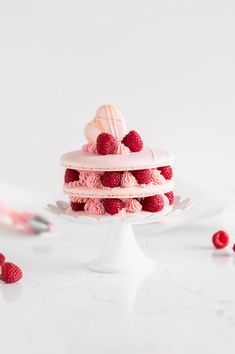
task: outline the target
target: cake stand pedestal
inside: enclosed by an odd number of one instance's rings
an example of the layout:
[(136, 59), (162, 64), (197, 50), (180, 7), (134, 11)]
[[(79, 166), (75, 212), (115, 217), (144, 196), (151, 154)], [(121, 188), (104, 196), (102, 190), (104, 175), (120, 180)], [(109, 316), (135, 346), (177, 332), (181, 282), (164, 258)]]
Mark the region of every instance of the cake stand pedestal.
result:
[(148, 223), (156, 223), (156, 228), (159, 223), (166, 222), (167, 218), (179, 215), (186, 210), (192, 205), (192, 200), (189, 198), (184, 198), (176, 196), (174, 206), (169, 207), (160, 212), (156, 213), (142, 212), (138, 214), (132, 214), (112, 216), (107, 215), (97, 216), (92, 216), (89, 214), (81, 212), (77, 213), (70, 210), (68, 202), (57, 201), (55, 205), (48, 205), (47, 210), (69, 221), (74, 222), (90, 224), (96, 224), (103, 225), (107, 229), (108, 224), (109, 229), (105, 245), (101, 253), (90, 265), (90, 269), (97, 272), (117, 274), (140, 273), (148, 273), (154, 270), (155, 265), (153, 261), (144, 254), (137, 242), (134, 234), (132, 225)]
[(125, 224), (123, 225), (112, 225), (109, 229), (109, 231), (105, 245), (101, 253), (90, 265), (90, 269), (99, 272), (109, 273), (113, 273), (146, 272), (151, 272), (154, 268), (154, 262), (146, 256), (140, 248), (138, 244), (134, 235), (133, 228), (131, 224)]

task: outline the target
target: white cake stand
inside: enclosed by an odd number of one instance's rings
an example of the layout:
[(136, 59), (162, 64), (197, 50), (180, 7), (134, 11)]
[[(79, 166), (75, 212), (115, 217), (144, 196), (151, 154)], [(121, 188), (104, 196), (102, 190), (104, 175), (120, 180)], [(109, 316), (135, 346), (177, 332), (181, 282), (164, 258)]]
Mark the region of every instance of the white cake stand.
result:
[(101, 253), (90, 265), (90, 269), (97, 272), (122, 274), (133, 273), (148, 273), (152, 271), (155, 266), (154, 262), (143, 253), (136, 241), (133, 231), (132, 225), (151, 223), (156, 223), (156, 228), (158, 223), (165, 222), (166, 218), (176, 216), (182, 213), (192, 205), (192, 199), (176, 196), (174, 206), (169, 207), (164, 209), (164, 211), (156, 213), (142, 212), (138, 214), (132, 214), (113, 216), (104, 215), (100, 216), (92, 216), (89, 214), (81, 212), (78, 213), (71, 211), (67, 202), (57, 201), (55, 205), (51, 204), (47, 206), (47, 210), (56, 215), (71, 222), (79, 223), (104, 225), (105, 227), (109, 226), (109, 231), (105, 245)]

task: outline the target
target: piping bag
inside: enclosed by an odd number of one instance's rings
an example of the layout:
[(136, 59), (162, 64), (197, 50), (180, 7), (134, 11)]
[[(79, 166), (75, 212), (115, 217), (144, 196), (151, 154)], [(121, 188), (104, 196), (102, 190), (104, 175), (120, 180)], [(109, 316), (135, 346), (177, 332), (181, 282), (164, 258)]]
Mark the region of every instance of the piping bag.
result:
[(0, 225), (7, 226), (17, 231), (27, 234), (38, 235), (44, 232), (51, 232), (54, 226), (47, 220), (43, 217), (39, 215), (33, 213), (17, 211), (10, 208), (4, 205), (0, 201)]

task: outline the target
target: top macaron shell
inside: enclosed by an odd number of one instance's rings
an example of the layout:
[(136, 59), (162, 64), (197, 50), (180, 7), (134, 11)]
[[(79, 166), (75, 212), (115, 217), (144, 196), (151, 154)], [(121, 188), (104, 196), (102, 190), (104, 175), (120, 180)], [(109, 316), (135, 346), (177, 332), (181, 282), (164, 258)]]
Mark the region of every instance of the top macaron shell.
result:
[(123, 155), (99, 155), (94, 153), (90, 153), (79, 150), (69, 152), (62, 155), (60, 159), (61, 165), (67, 168), (78, 170), (101, 171), (125, 171), (145, 169), (155, 168), (164, 166), (171, 165), (173, 161), (173, 155), (167, 151), (155, 148), (150, 148), (146, 147), (141, 151), (136, 153), (132, 153)]

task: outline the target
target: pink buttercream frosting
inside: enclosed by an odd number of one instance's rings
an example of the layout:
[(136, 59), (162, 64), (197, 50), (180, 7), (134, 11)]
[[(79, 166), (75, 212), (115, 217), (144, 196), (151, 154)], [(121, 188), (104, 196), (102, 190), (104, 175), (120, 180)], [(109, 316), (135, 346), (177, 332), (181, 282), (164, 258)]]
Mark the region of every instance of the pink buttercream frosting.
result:
[(161, 176), (161, 171), (160, 171), (156, 169), (152, 169), (151, 171), (152, 175), (152, 181), (154, 184), (161, 185), (165, 183), (166, 181), (165, 177), (162, 174)]
[(99, 215), (105, 214), (105, 210), (103, 205), (101, 201), (101, 199), (89, 199), (86, 203), (84, 209), (87, 212), (92, 214)]
[(80, 171), (79, 178), (79, 185), (84, 187), (93, 188), (97, 188), (101, 187), (100, 173), (96, 172), (94, 172)]
[(66, 183), (63, 185), (67, 188), (76, 188), (81, 186), (79, 181), (74, 181), (72, 182)]
[(133, 176), (131, 172), (125, 171), (127, 172), (124, 172), (121, 178), (121, 187), (125, 188), (132, 187), (138, 185), (138, 184), (135, 177)]
[(126, 209), (124, 208), (122, 208), (119, 212), (119, 213), (115, 215), (124, 216), (126, 215)]
[(70, 196), (70, 200), (71, 202), (80, 203), (86, 203), (88, 200), (88, 198), (84, 198), (77, 196)]
[(130, 149), (123, 144), (124, 143), (119, 142), (118, 143), (115, 150), (115, 154), (119, 154), (121, 155), (128, 154), (130, 153)]
[[(123, 154), (128, 154), (130, 153), (130, 149), (123, 144), (124, 143), (118, 142), (117, 146), (114, 153), (116, 154), (125, 155)], [(83, 144), (82, 151), (90, 153), (97, 153), (97, 149), (96, 144), (92, 143), (88, 143), (84, 145)]]
[(138, 213), (142, 210), (142, 206), (140, 202), (136, 199), (127, 199), (125, 203), (125, 208), (126, 212), (133, 213)]
[(169, 207), (170, 206), (169, 199), (164, 195), (162, 195), (164, 202), (164, 207)]
[(82, 150), (85, 152), (93, 153), (97, 153), (97, 151), (96, 144), (92, 143), (88, 143), (84, 145), (83, 144)]

